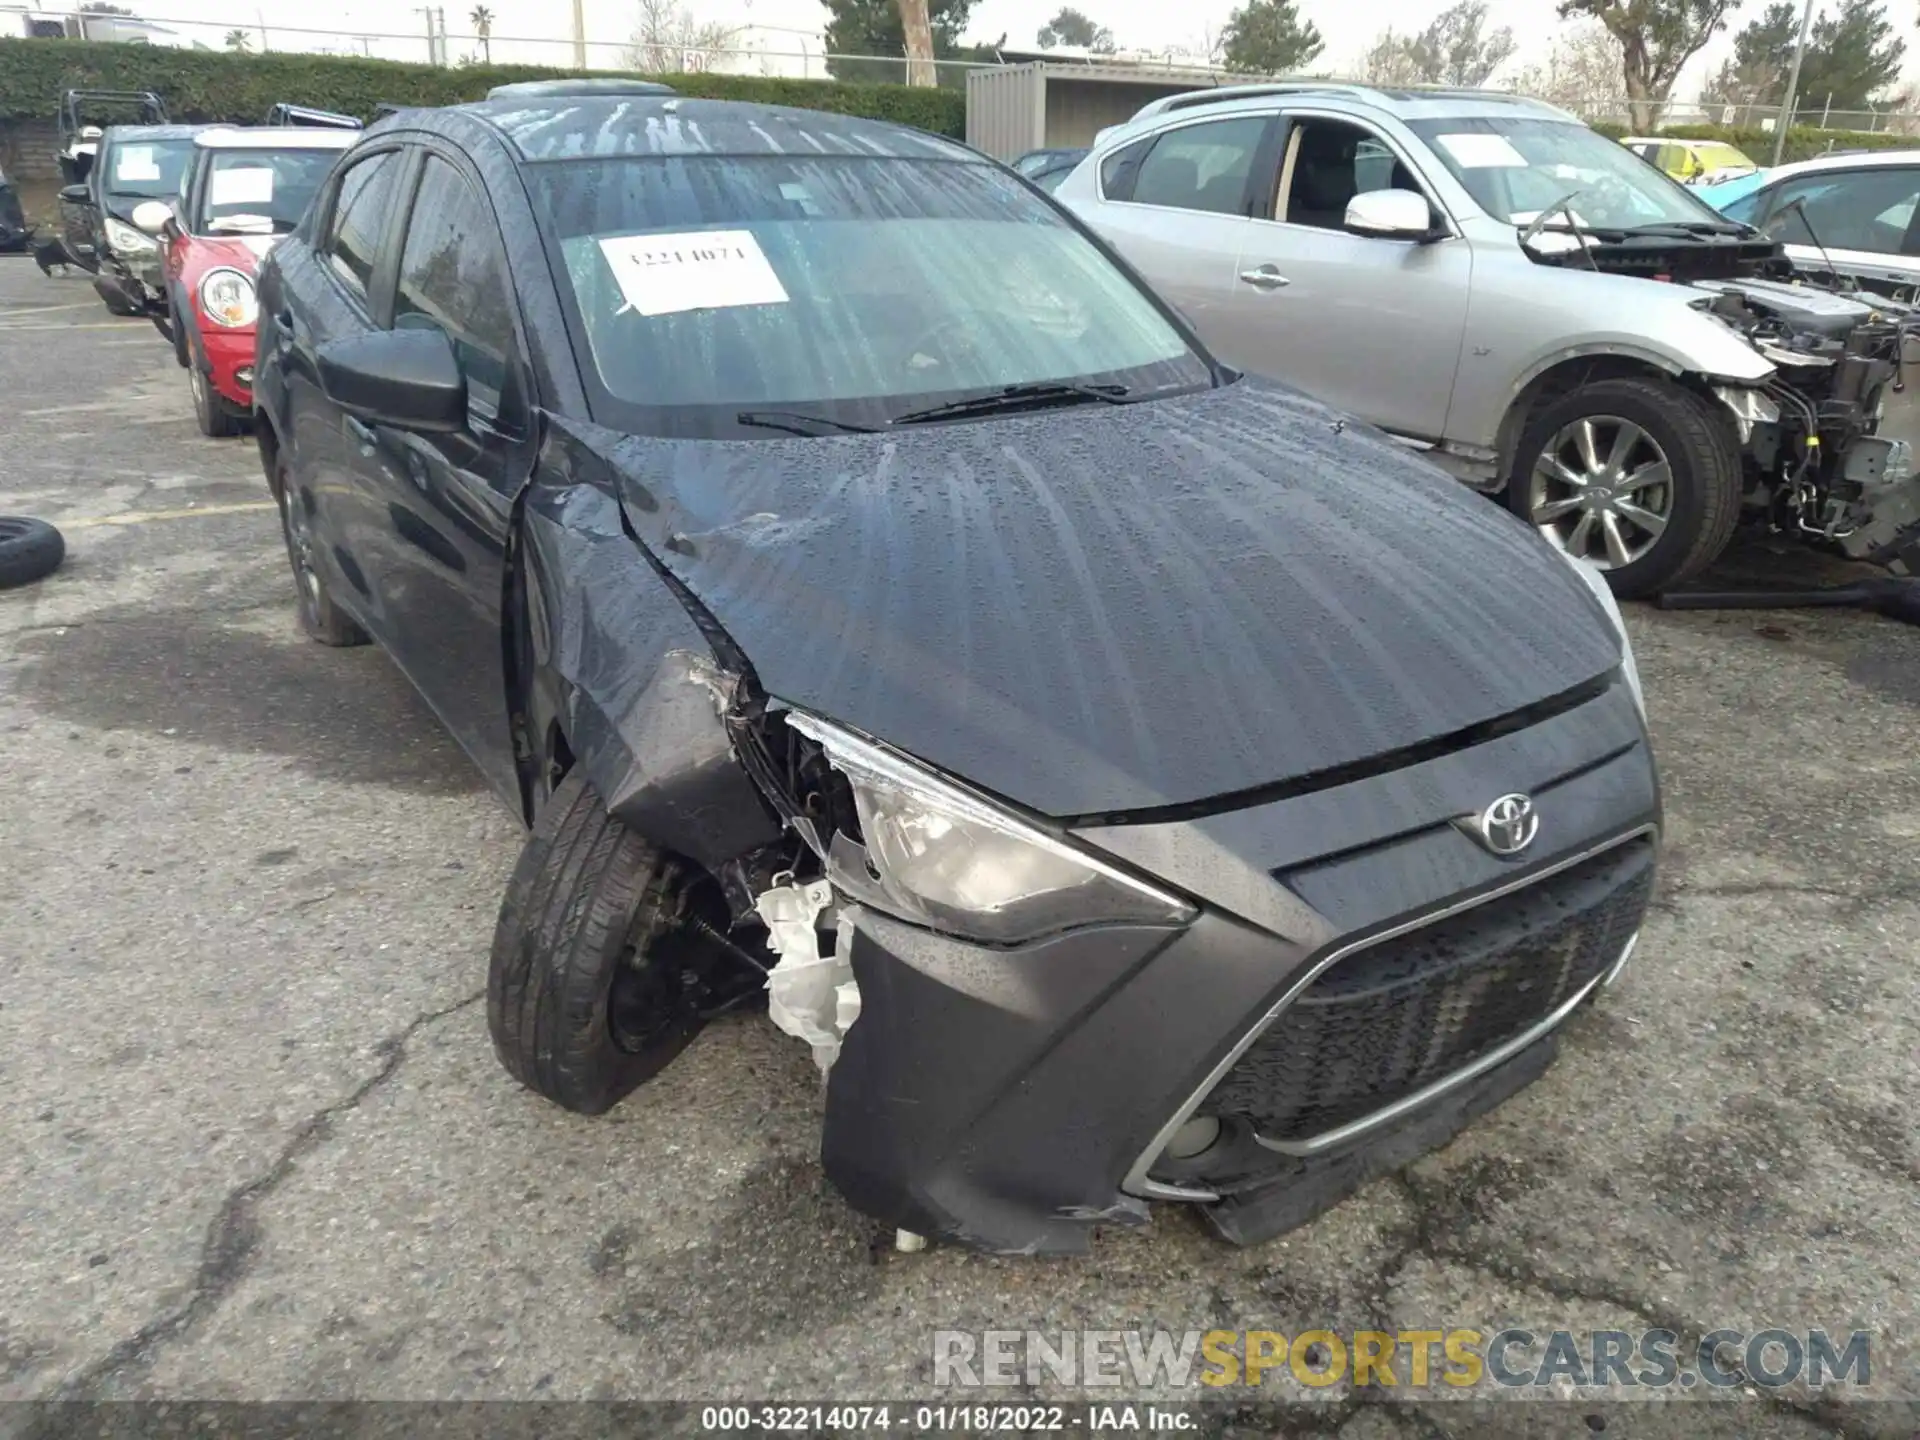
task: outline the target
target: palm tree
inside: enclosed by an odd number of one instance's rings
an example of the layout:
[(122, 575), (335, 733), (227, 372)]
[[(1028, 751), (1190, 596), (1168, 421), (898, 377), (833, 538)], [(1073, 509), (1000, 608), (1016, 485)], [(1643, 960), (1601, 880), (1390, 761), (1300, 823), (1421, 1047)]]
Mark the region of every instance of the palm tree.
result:
[(250, 51), (251, 45), (251, 36), (245, 29), (235, 29), (228, 32), (224, 40), (225, 48), (237, 53), (246, 53)]
[(492, 12), (486, 5), (476, 5), (470, 14), (470, 21), (481, 44), (485, 62), (491, 64), (490, 38), (494, 17)]

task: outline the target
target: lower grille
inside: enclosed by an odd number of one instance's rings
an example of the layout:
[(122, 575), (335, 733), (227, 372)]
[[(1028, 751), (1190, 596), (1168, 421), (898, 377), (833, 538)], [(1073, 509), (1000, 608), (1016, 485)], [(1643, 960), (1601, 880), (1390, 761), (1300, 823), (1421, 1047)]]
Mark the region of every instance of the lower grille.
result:
[(1361, 1119), (1464, 1067), (1545, 1019), (1612, 964), (1640, 924), (1652, 894), (1654, 847), (1645, 840), (1629, 843), (1512, 893), (1348, 955), (1320, 974), (1252, 1045), (1198, 1108), (1200, 1114), (1243, 1116), (1265, 1140), (1298, 1143)]

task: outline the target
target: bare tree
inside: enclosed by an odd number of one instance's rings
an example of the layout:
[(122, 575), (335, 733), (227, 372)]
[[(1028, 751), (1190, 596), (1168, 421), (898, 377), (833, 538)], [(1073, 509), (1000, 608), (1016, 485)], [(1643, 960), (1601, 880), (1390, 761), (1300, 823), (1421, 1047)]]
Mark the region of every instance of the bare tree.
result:
[(1616, 43), (1619, 77), (1624, 83), (1633, 128), (1644, 133), (1655, 128), (1681, 70), (1725, 24), (1727, 18), (1739, 5), (1741, 0), (1559, 0), (1561, 18), (1587, 14), (1601, 22)]
[(1510, 88), (1591, 119), (1609, 118), (1609, 112), (1618, 110), (1622, 84), (1619, 46), (1603, 25), (1593, 20), (1577, 20), (1561, 28), (1544, 63), (1530, 66), (1513, 77)]
[(646, 73), (681, 73), (707, 70), (718, 56), (732, 48), (741, 28), (718, 21), (700, 21), (676, 0), (639, 0), (639, 20), (627, 56), (629, 66)]
[(1361, 69), (1362, 78), (1371, 84), (1388, 87), (1401, 87), (1421, 83), (1424, 78), (1412, 45), (1412, 37), (1401, 35), (1389, 28), (1380, 34), (1364, 56)]

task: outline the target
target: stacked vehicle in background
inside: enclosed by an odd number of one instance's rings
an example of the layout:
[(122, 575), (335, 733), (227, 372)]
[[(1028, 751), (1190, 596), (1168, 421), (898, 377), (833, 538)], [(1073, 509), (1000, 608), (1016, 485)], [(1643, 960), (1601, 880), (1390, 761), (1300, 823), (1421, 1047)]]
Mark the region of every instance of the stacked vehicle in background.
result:
[(194, 133), (177, 203), (147, 200), (133, 211), (133, 223), (162, 248), (163, 290), (176, 357), (188, 374), (196, 419), (203, 434), (220, 437), (238, 432), (251, 417), (257, 307), (253, 280), (261, 258), (297, 225), (340, 153), (356, 141), (357, 127), (303, 128), (281, 126), (255, 129), (211, 128)]

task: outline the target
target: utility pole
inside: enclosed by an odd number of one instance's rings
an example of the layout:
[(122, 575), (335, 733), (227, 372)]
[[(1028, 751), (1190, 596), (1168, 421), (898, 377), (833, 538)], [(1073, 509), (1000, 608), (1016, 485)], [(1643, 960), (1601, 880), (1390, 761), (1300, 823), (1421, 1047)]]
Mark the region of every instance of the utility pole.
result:
[(1791, 64), (1782, 112), (1776, 124), (1776, 134), (1771, 165), (1778, 167), (1781, 163), (1788, 129), (1791, 123), (1804, 52), (1807, 44), (1816, 0), (1806, 0), (1798, 37)]
[(577, 70), (586, 70), (588, 66), (584, 9), (584, 0), (573, 0), (572, 11), (574, 65)]

